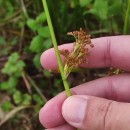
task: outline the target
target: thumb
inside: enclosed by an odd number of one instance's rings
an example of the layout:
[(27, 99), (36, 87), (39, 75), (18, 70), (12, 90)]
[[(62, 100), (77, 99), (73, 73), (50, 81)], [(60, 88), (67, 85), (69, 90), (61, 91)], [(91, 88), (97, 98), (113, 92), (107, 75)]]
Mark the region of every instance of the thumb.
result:
[(109, 100), (96, 97), (80, 95), (73, 95), (75, 96), (68, 97), (63, 104), (62, 109), (62, 114), (65, 120), (71, 125), (82, 130), (125, 130), (130, 130), (130, 104), (128, 103), (122, 103)]

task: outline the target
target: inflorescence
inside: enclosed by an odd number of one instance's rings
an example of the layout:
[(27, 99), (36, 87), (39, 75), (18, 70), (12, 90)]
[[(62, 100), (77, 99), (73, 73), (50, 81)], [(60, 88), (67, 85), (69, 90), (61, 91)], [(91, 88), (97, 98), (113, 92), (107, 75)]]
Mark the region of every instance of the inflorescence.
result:
[(60, 54), (64, 56), (65, 60), (64, 71), (64, 73), (66, 77), (67, 79), (67, 77), (74, 67), (75, 68), (80, 67), (78, 66), (82, 63), (88, 62), (87, 57), (89, 53), (89, 45), (90, 47), (94, 47), (94, 46), (91, 42), (90, 35), (87, 35), (85, 31), (84, 32), (82, 28), (81, 27), (79, 31), (68, 32), (67, 35), (71, 35), (74, 36), (75, 40), (75, 42), (73, 44), (73, 48), (72, 52), (68, 52), (70, 51), (66, 49), (60, 50)]

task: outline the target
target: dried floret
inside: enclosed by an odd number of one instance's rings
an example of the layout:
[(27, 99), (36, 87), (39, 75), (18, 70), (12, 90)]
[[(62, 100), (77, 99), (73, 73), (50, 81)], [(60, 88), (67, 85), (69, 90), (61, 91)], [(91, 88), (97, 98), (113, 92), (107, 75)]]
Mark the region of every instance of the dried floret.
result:
[(64, 50), (60, 50), (60, 54), (64, 56), (65, 60), (64, 71), (65, 76), (67, 77), (73, 68), (79, 67), (80, 64), (89, 61), (87, 60), (87, 56), (89, 53), (89, 48), (87, 47), (91, 46), (89, 47), (94, 47), (94, 46), (91, 42), (90, 35), (87, 35), (85, 31), (84, 32), (82, 28), (81, 27), (79, 31), (68, 32), (67, 34), (70, 35), (74, 36), (75, 40), (74, 45), (73, 43), (73, 48), (72, 52), (70, 52), (66, 49)]

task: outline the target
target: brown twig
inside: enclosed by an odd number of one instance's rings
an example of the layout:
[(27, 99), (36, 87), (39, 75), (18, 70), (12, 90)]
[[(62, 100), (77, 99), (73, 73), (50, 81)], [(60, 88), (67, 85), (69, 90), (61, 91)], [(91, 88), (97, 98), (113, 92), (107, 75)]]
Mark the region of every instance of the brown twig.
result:
[(32, 80), (30, 76), (27, 74), (26, 73), (27, 78), (31, 84), (40, 96), (45, 102), (47, 102), (47, 98), (43, 95), (41, 91), (34, 81), (35, 80)]
[(25, 84), (29, 93), (31, 94), (31, 87), (29, 83), (27, 78), (26, 77), (24, 72), (22, 70), (21, 74)]

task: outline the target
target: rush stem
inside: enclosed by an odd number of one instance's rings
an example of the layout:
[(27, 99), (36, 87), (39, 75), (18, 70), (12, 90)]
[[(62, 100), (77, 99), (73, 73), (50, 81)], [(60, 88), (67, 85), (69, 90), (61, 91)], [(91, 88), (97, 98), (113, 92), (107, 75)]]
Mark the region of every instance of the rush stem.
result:
[(68, 97), (72, 95), (71, 94), (69, 86), (66, 78), (64, 72), (63, 66), (60, 55), (58, 48), (58, 46), (55, 35), (52, 23), (49, 12), (47, 4), (47, 1), (46, 0), (42, 0), (43, 5), (47, 20), (48, 25), (50, 32), (53, 44), (56, 56), (58, 64), (58, 65), (62, 79), (66, 93), (66, 94)]

